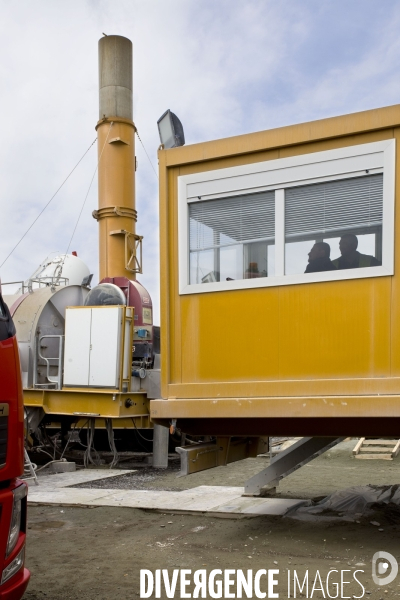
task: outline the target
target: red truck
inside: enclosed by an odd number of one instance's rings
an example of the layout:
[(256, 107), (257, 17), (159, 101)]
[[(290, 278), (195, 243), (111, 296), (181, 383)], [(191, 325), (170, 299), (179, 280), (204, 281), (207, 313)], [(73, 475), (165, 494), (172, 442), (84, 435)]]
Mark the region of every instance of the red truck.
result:
[(27, 484), (19, 479), (24, 470), (24, 417), (21, 374), (15, 328), (9, 311), (2, 298), (0, 289), (0, 600), (21, 600), (29, 581), (30, 573), (24, 566), (25, 552), (27, 507)]

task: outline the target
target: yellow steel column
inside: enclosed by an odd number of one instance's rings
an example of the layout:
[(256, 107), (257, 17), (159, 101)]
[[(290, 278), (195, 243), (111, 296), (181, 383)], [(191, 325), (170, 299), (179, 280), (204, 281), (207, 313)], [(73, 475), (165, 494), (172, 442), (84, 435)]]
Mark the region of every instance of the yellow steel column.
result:
[(92, 215), (99, 221), (99, 271), (100, 279), (107, 277), (120, 277), (135, 278), (134, 266), (132, 262), (126, 269), (130, 251), (134, 248), (135, 225), (137, 218), (135, 207), (135, 126), (132, 119), (132, 42), (121, 36), (105, 36), (99, 40), (99, 121), (97, 125), (99, 166), (98, 173), (98, 187), (99, 202), (98, 209)]

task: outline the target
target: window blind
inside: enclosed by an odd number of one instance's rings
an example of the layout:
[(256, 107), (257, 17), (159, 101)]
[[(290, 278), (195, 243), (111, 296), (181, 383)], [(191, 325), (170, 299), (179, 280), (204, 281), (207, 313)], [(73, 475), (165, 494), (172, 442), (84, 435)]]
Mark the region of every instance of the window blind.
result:
[(274, 239), (275, 231), (275, 191), (269, 191), (260, 193), (243, 195), (213, 200), (195, 202), (189, 204), (189, 228), (190, 250), (200, 250), (212, 247), (225, 245), (230, 243), (261, 239)]
[(370, 229), (382, 226), (383, 210), (383, 174), (377, 174), (348, 179), (338, 180), (286, 189), (285, 194), (285, 228), (286, 238), (293, 238), (310, 236), (321, 233), (339, 233), (347, 229)]

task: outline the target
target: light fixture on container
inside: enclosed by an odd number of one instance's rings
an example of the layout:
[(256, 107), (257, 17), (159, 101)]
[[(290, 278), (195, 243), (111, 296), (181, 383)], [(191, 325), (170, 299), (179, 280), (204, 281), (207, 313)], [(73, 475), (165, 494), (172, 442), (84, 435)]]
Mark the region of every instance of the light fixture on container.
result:
[(161, 143), (165, 149), (181, 146), (185, 145), (185, 138), (182, 124), (177, 116), (168, 109), (160, 118), (157, 122)]

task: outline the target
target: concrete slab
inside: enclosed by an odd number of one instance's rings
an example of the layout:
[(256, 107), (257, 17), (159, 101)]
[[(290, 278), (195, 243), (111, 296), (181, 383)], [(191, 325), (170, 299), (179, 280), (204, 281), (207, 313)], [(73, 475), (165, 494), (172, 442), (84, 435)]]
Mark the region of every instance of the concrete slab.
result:
[(304, 501), (271, 498), (267, 499), (263, 498), (242, 497), (244, 487), (218, 486), (201, 486), (194, 488), (180, 491), (146, 490), (120, 490), (101, 488), (75, 488), (70, 486), (92, 481), (121, 475), (121, 471), (117, 470), (90, 469), (41, 477), (39, 486), (35, 486), (30, 482), (28, 498), (28, 504), (46, 504), (80, 506), (94, 506), (125, 507), (176, 512), (209, 512), (215, 514), (246, 515), (250, 516), (261, 515), (283, 515), (295, 505)]
[(277, 515), (283, 516), (287, 511), (295, 506), (299, 506), (303, 505), (309, 501), (304, 500), (290, 499), (275, 498), (277, 499), (270, 498), (264, 502), (257, 505), (250, 506), (243, 510), (243, 514), (264, 515)]
[[(50, 486), (55, 487), (59, 486), (64, 487), (92, 481), (100, 479), (104, 479), (112, 477), (121, 476), (121, 475), (135, 472), (135, 470), (126, 470), (122, 471), (117, 469), (81, 469), (74, 472), (61, 473), (39, 476), (39, 486)], [(28, 481), (28, 485), (32, 486), (35, 484), (31, 481)]]
[(182, 497), (180, 502), (176, 509), (182, 511), (211, 512), (215, 512), (221, 504), (223, 502), (238, 500), (238, 492), (227, 494), (224, 487), (221, 487), (218, 494), (214, 492), (207, 492), (207, 486), (203, 486), (202, 493), (197, 495), (189, 495)]
[(196, 489), (198, 494), (202, 494), (204, 489), (205, 490), (210, 493), (221, 494), (221, 487), (224, 491), (224, 493), (231, 494), (233, 493), (240, 496), (244, 493), (244, 487), (240, 486), (211, 486), (203, 485), (192, 489), (184, 490), (184, 492), (194, 492)]
[(248, 497), (236, 496), (236, 497), (219, 505), (219, 506), (216, 512), (237, 513), (244, 513), (247, 509), (257, 507), (262, 507), (268, 500), (264, 498)]
[(62, 488), (54, 490), (39, 490), (35, 487), (35, 493), (29, 492), (29, 503), (42, 504), (56, 504), (58, 503), (76, 505), (87, 505), (93, 502), (93, 501), (101, 499), (104, 495), (109, 495), (110, 491), (99, 489), (94, 490), (88, 489), (62, 489)]
[(178, 493), (174, 492), (168, 492), (137, 490), (124, 490), (117, 492), (114, 490), (108, 490), (108, 494), (98, 499), (93, 500), (92, 504), (98, 506), (120, 506), (136, 508), (159, 510), (174, 510), (179, 504)]
[(75, 462), (71, 462), (67, 461), (69, 462), (56, 462), (51, 464), (49, 468), (49, 470), (53, 473), (58, 473), (75, 472), (76, 470), (76, 464)]

